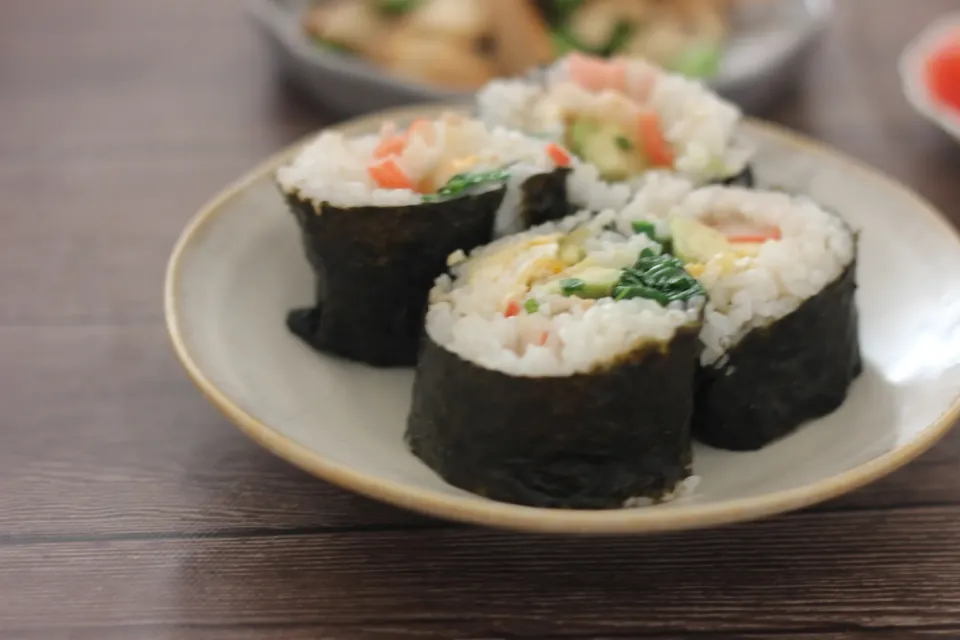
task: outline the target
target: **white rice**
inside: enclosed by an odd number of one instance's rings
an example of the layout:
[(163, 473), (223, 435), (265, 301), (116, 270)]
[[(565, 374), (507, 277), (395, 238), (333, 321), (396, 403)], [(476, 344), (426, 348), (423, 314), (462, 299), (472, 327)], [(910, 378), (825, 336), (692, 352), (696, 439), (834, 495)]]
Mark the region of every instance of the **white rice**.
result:
[[(670, 342), (678, 328), (698, 322), (702, 300), (697, 299), (664, 307), (653, 301), (639, 298), (619, 301), (607, 298), (594, 301), (554, 294), (537, 295), (540, 307), (534, 314), (523, 311), (511, 317), (504, 315), (504, 303), (516, 281), (516, 272), (504, 258), (521, 247), (519, 264), (539, 251), (549, 252), (549, 243), (533, 247), (526, 246), (532, 240), (546, 240), (559, 232), (568, 232), (578, 225), (590, 228), (590, 236), (583, 244), (589, 261), (596, 266), (619, 268), (631, 266), (643, 248), (653, 246), (654, 242), (642, 235), (627, 236), (603, 229), (617, 218), (613, 211), (606, 211), (592, 218), (585, 212), (498, 241), (474, 251), (467, 259), (451, 268), (453, 276), (441, 276), (431, 294), (431, 302), (426, 321), (427, 334), (439, 345), (482, 367), (518, 376), (564, 376), (591, 371), (644, 344)], [(548, 337), (543, 345), (538, 344), (545, 331)]]
[[(432, 175), (454, 160), (477, 155), (478, 162), (470, 171), (495, 169), (512, 162), (507, 194), (497, 216), (498, 233), (506, 233), (516, 228), (520, 197), (519, 186), (530, 176), (555, 170), (555, 165), (546, 152), (548, 141), (537, 139), (503, 127), (489, 127), (480, 121), (449, 113), (432, 123), (433, 140), (429, 143), (421, 135), (411, 135), (409, 144), (395, 159), (407, 175), (417, 179)], [(373, 160), (373, 153), (380, 140), (380, 135), (348, 137), (338, 132), (324, 131), (305, 146), (292, 161), (277, 171), (276, 178), (282, 190), (318, 204), (327, 203), (340, 207), (413, 205), (423, 202), (421, 194), (409, 189), (381, 189), (372, 179), (367, 169)]]
[[(627, 60), (628, 85), (643, 77), (653, 77), (653, 83), (644, 105), (653, 108), (659, 115), (666, 138), (676, 152), (674, 170), (699, 184), (737, 174), (744, 169), (753, 152), (736, 140), (736, 131), (743, 115), (738, 107), (714, 94), (701, 82), (661, 70), (642, 60)], [(600, 116), (608, 107), (611, 92), (592, 93), (572, 83), (567, 72), (568, 56), (557, 62), (544, 73), (523, 79), (494, 80), (478, 92), (476, 101), (480, 117), (493, 125), (508, 127), (562, 142), (564, 131), (564, 113), (596, 112)]]
[(703, 365), (722, 364), (723, 355), (753, 329), (767, 326), (787, 315), (839, 277), (855, 256), (855, 236), (844, 221), (807, 198), (769, 191), (757, 191), (736, 187), (711, 186), (695, 189), (680, 180), (650, 180), (617, 216), (617, 229), (623, 233), (631, 233), (631, 223), (638, 220), (655, 222), (659, 234), (667, 235), (667, 220), (672, 216), (687, 216), (702, 220), (723, 221), (743, 220), (765, 226), (779, 226), (782, 235), (781, 240), (765, 242), (757, 255), (733, 260), (716, 258), (706, 263), (704, 272), (698, 278), (708, 295), (701, 338), (704, 345), (701, 361)]
[(567, 193), (569, 202), (577, 207), (598, 211), (607, 209), (620, 210), (628, 203), (634, 191), (630, 183), (610, 183), (603, 180), (597, 167), (588, 163), (579, 163), (570, 173), (567, 180)]

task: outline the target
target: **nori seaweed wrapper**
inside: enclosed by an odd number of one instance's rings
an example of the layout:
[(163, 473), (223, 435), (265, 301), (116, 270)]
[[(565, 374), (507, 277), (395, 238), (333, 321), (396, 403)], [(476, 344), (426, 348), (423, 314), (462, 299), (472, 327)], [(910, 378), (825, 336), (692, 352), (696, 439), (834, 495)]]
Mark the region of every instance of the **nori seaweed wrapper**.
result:
[(559, 167), (550, 172), (535, 174), (521, 184), (522, 202), (520, 214), (525, 229), (545, 223), (558, 220), (575, 212), (576, 207), (572, 207), (568, 200), (567, 191), (567, 179), (572, 169)]
[(791, 313), (767, 327), (751, 331), (714, 365), (701, 368), (698, 373), (697, 397), (693, 423), (695, 436), (706, 444), (728, 450), (756, 450), (789, 433), (806, 421), (829, 414), (843, 404), (852, 381), (863, 371), (858, 335), (858, 312), (855, 301), (855, 281), (856, 259), (844, 269), (839, 277)]
[(442, 201), (406, 206), (386, 207), (366, 206), (343, 208), (324, 203), (317, 211), (316, 205), (295, 195), (284, 195), (299, 224), (306, 253), (317, 279), (315, 307), (290, 311), (286, 323), (292, 332), (316, 349), (377, 366), (412, 366), (416, 361), (428, 296), (436, 278), (445, 271), (448, 254), (460, 249), (468, 251), (491, 240), (495, 214), (505, 195), (503, 187)]
[(426, 338), (418, 369), (405, 439), (413, 452), (445, 480), (458, 487), (495, 500), (539, 507), (587, 509), (619, 508), (630, 497), (660, 498), (690, 474), (692, 460), (690, 426), (695, 368), (700, 351), (699, 326), (680, 328), (670, 344), (645, 345), (590, 373), (559, 377), (513, 376), (474, 365)]

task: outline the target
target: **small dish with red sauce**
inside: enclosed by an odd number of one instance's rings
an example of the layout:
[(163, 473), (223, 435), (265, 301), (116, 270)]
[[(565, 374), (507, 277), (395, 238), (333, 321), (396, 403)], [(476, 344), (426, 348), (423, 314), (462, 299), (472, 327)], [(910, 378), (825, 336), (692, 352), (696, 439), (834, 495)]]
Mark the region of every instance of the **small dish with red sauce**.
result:
[(916, 110), (960, 141), (960, 13), (942, 17), (929, 25), (914, 39), (901, 56), (900, 73), (906, 97)]

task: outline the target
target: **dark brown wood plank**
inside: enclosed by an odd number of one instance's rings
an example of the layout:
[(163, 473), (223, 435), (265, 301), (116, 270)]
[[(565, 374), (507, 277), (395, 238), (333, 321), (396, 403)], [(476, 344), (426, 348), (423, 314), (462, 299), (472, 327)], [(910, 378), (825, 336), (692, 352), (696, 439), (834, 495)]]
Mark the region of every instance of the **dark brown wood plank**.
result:
[[(725, 640), (919, 640), (931, 638), (957, 638), (960, 634), (960, 630), (956, 627), (937, 629), (913, 629), (901, 627), (890, 629), (846, 630), (839, 631), (830, 629), (799, 633), (788, 631), (728, 634), (724, 633), (685, 634), (681, 636), (651, 636), (644, 640), (675, 640), (723, 638)], [(594, 640), (603, 640), (601, 637)]]
[(67, 327), (36, 330), (0, 327), (0, 361), (5, 364), (2, 376), (8, 422), (0, 452), (0, 538), (27, 535), (93, 535), (152, 532), (201, 534), (222, 529), (269, 529), (334, 527), (416, 522), (417, 518), (349, 495), (304, 474), (265, 451), (232, 427), (197, 393), (175, 361), (164, 331), (158, 327)]
[(468, 640), (501, 640), (507, 638), (535, 638), (539, 640), (805, 640), (920, 640), (954, 638), (960, 637), (960, 627), (933, 629), (912, 629), (901, 627), (893, 629), (843, 630), (824, 629), (810, 632), (776, 631), (752, 633), (705, 632), (685, 633), (681, 635), (639, 634), (610, 635), (551, 633), (546, 635), (485, 633), (486, 625), (481, 621), (468, 620), (459, 622), (411, 625), (397, 624), (352, 626), (348, 628), (319, 625), (194, 626), (184, 625), (168, 626), (162, 625), (72, 629), (68, 630), (48, 629), (17, 631), (4, 640), (127, 640), (132, 637), (141, 640), (165, 640), (188, 637), (195, 640), (446, 640), (453, 638)]
[(83, 4), (60, 0), (22, 0), (4, 5), (0, 33), (0, 79), (9, 90), (0, 95), (5, 115), (0, 148), (33, 157), (86, 158), (104, 153), (146, 159), (154, 152), (177, 152), (185, 159), (200, 151), (242, 152), (257, 158), (327, 119), (318, 110), (290, 99), (284, 92), (276, 92), (266, 51), (238, 5), (231, 0), (208, 0), (202, 4), (183, 0), (155, 3), (139, 0), (92, 0)]
[(927, 508), (898, 513), (859, 512), (803, 515), (717, 530), (658, 538), (589, 539), (522, 536), (464, 528), (433, 531), (206, 539), (190, 541), (154, 540), (18, 545), (0, 548), (0, 618), (10, 630), (50, 627), (52, 614), (60, 627), (162, 624), (217, 625), (394, 625), (414, 628), (472, 620), (469, 633), (484, 636), (614, 635), (821, 629), (952, 628), (960, 614), (960, 508)]
[[(162, 309), (159, 298), (167, 256), (190, 214), (208, 197), (208, 184), (226, 183), (236, 168), (229, 168), (229, 161), (221, 161), (219, 170), (196, 164), (193, 182), (183, 184), (183, 163), (169, 161), (147, 165), (123, 163), (70, 164), (48, 167), (25, 164), (15, 169), (0, 169), (5, 205), (3, 229), (8, 238), (0, 255), (0, 287), (7, 294), (0, 302), (0, 325), (46, 325), (162, 322)], [(84, 202), (84, 208), (76, 217), (70, 215), (71, 203)], [(182, 188), (171, 193), (170, 183), (182, 183)]]
[(49, 1), (5, 4), (0, 15), (0, 188), (3, 197), (3, 249), (0, 253), (0, 325), (162, 322), (159, 300), (165, 261), (185, 221), (214, 193), (283, 145), (330, 119), (274, 88), (264, 49), (237, 4), (229, 0), (160, 3), (107, 0), (80, 3)]

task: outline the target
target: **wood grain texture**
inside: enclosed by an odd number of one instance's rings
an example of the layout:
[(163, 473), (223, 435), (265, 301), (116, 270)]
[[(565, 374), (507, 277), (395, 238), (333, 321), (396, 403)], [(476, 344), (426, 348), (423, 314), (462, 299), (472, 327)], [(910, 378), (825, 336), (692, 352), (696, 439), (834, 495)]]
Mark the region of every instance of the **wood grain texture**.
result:
[(613, 635), (858, 628), (956, 628), (960, 607), (960, 530), (955, 509), (921, 508), (908, 513), (858, 512), (793, 516), (701, 534), (676, 535), (663, 538), (573, 539), (515, 535), (466, 528), (412, 533), (406, 531), (198, 539), (185, 546), (180, 540), (128, 540), (5, 546), (0, 551), (1, 619), (15, 617), (23, 628), (49, 626), (47, 611), (56, 606), (58, 623), (69, 626), (114, 625), (312, 624), (337, 628), (353, 624), (425, 627), (472, 622), (465, 630), (479, 636), (534, 636), (546, 629), (562, 635)]
[(218, 189), (274, 151), (330, 119), (276, 90), (266, 56), (236, 3), (220, 0), (163, 2), (107, 0), (77, 3), (63, 0), (16, 0), (0, 5), (0, 182), (4, 199), (4, 251), (0, 253), (0, 324), (156, 323), (162, 319), (159, 297), (164, 264), (177, 235), (194, 211)]
[(409, 624), (353, 624), (346, 628), (329, 625), (272, 625), (268, 624), (246, 625), (134, 625), (111, 627), (18, 630), (6, 636), (5, 640), (155, 640), (173, 640), (183, 638), (194, 640), (342, 640), (439, 640), (453, 638), (461, 640), (501, 640), (507, 638), (534, 637), (540, 640), (909, 640), (933, 640), (956, 639), (959, 631), (952, 627), (935, 629), (887, 628), (853, 629), (846, 625), (844, 629), (826, 628), (809, 632), (775, 630), (755, 632), (684, 632), (680, 635), (654, 633), (599, 634), (593, 633), (583, 634), (553, 633), (546, 635), (527, 636), (500, 632), (484, 633), (488, 625), (467, 620)]
[[(162, 325), (160, 293), (167, 254), (188, 217), (213, 193), (268, 154), (338, 116), (306, 102), (276, 78), (260, 43), (235, 0), (7, 0), (0, 4), (0, 225), (0, 446), (0, 640), (406, 638), (696, 638), (840, 640), (960, 637), (960, 432), (953, 432), (923, 458), (863, 490), (805, 512), (748, 525), (660, 538), (572, 540), (504, 534), (441, 523), (368, 501), (311, 478), (259, 448), (230, 426), (199, 396), (173, 359)], [(894, 64), (902, 47), (929, 19), (955, 6), (955, 0), (842, 0), (830, 33), (810, 59), (798, 89), (764, 116), (813, 135), (909, 183), (960, 224), (960, 148), (913, 113), (900, 93)]]

